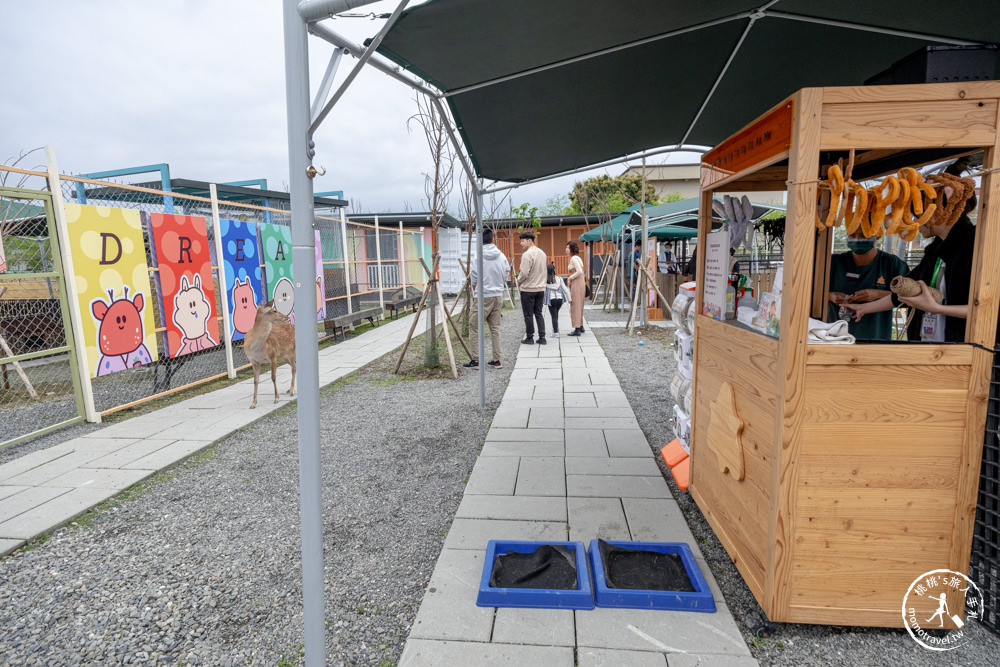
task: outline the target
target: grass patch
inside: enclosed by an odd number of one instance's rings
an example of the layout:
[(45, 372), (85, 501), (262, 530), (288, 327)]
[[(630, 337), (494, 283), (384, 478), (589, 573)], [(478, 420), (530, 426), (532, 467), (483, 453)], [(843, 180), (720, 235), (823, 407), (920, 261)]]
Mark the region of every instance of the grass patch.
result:
[(773, 640), (755, 635), (751, 637), (751, 644), (754, 648), (759, 650), (774, 647), (781, 649), (785, 648), (785, 642), (778, 640)]

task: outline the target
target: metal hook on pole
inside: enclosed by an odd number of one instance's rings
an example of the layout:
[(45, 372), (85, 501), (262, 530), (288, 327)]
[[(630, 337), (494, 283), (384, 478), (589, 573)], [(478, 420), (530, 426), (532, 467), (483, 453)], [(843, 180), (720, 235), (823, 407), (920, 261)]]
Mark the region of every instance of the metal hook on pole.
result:
[(322, 166), (318, 169), (312, 165), (309, 165), (306, 170), (307, 176), (311, 179), (315, 178), (317, 175), (322, 176), (326, 175), (326, 170)]

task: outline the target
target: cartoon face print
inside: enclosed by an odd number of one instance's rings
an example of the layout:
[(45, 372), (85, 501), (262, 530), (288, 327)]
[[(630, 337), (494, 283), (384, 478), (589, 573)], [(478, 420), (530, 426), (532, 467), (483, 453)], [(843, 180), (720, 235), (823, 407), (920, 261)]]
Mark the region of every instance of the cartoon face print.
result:
[(175, 308), (173, 316), (175, 322), (182, 331), (185, 338), (192, 339), (205, 335), (208, 319), (211, 312), (211, 306), (205, 297), (202, 290), (200, 274), (195, 274), (193, 285), (189, 284), (187, 277), (182, 275), (180, 289), (175, 296)]
[(95, 300), (91, 305), (93, 316), (100, 321), (98, 332), (98, 342), (103, 355), (125, 355), (143, 346), (143, 323), (140, 314), (144, 306), (144, 298), (141, 292), (135, 294), (132, 300), (127, 298), (128, 286), (123, 286), (123, 299), (114, 300), (113, 290), (109, 290), (110, 305), (102, 299)]
[(233, 326), (236, 331), (245, 335), (253, 326), (256, 314), (256, 295), (250, 283), (251, 278), (247, 277), (244, 283), (237, 277), (233, 290)]
[(322, 313), (324, 308), (324, 297), (323, 292), (321, 288), (321, 277), (317, 277), (316, 282), (316, 292), (317, 314)]
[(287, 317), (291, 314), (294, 306), (294, 302), (293, 285), (289, 279), (282, 277), (276, 284), (272, 296), (275, 307), (279, 312)]

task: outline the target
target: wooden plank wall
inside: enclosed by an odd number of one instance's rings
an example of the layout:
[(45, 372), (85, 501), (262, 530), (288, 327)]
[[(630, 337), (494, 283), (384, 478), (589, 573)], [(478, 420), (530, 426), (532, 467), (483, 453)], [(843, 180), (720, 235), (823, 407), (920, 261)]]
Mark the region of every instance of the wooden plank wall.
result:
[[(763, 601), (765, 579), (769, 508), (771, 501), (771, 467), (775, 440), (774, 427), (777, 340), (699, 315), (695, 346), (698, 372), (696, 404), (693, 428), (691, 493), (756, 597)], [(743, 435), (746, 476), (742, 482), (719, 470), (714, 453), (698, 449), (705, 446), (711, 417), (710, 404), (725, 381), (731, 382), (735, 388), (737, 410), (746, 424)]]
[(797, 622), (902, 626), (899, 603), (911, 582), (923, 572), (945, 567), (952, 544), (952, 518), (964, 439), (969, 365), (807, 365), (799, 452), (796, 458), (797, 485), (793, 492), (791, 527), (795, 556), (787, 583), (791, 593), (788, 621)]

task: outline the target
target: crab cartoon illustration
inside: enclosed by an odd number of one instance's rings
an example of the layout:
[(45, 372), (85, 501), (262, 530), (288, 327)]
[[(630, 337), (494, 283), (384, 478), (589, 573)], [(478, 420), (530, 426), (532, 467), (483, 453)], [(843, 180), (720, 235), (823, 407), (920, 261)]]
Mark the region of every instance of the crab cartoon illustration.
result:
[(201, 278), (200, 274), (195, 274), (193, 285), (188, 282), (187, 276), (182, 276), (181, 280), (180, 289), (175, 296), (174, 302), (175, 306), (173, 320), (183, 333), (182, 344), (177, 354), (181, 355), (214, 347), (218, 343), (207, 333), (207, 328), (212, 309), (211, 305), (205, 297), (202, 289)]
[(95, 299), (91, 304), (92, 315), (99, 321), (97, 341), (102, 354), (98, 361), (96, 376), (101, 376), (152, 362), (150, 353), (144, 342), (143, 322), (140, 314), (144, 306), (144, 295), (137, 291), (130, 301), (127, 295), (130, 287), (123, 285), (123, 297), (115, 300), (113, 288), (108, 291), (109, 301), (105, 302), (103, 298)]

